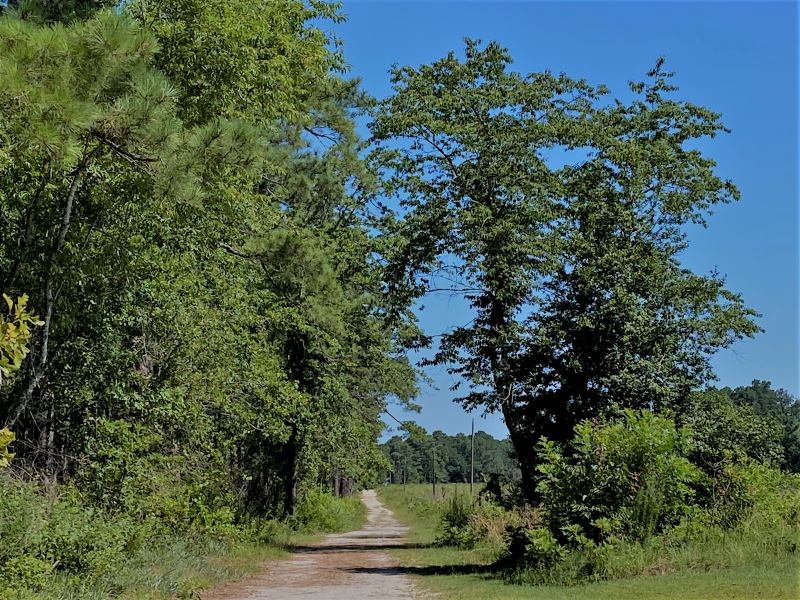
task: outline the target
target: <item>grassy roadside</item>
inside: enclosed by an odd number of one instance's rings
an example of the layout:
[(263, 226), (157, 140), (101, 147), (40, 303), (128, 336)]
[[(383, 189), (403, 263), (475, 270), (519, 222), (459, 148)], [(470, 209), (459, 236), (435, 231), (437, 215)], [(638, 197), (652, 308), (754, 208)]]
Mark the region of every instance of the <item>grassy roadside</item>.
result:
[[(702, 572), (680, 573), (656, 576), (642, 576), (570, 587), (556, 586), (523, 586), (509, 584), (488, 567), (498, 557), (498, 548), (480, 547), (472, 549), (433, 546), (439, 515), (444, 503), (433, 501), (430, 486), (409, 486), (405, 492), (400, 485), (380, 488), (378, 492), (381, 501), (396, 514), (397, 518), (410, 527), (409, 540), (412, 546), (391, 551), (404, 567), (408, 567), (418, 589), (441, 600), (468, 598), (475, 600), (595, 600), (599, 598), (610, 600), (749, 600), (753, 599), (796, 600), (800, 597), (798, 585), (798, 563), (795, 558), (769, 565), (750, 566)], [(464, 488), (453, 487), (449, 493), (466, 493)], [(447, 496), (448, 485), (442, 495)]]
[(99, 600), (114, 597), (126, 600), (166, 600), (174, 598), (197, 598), (200, 591), (226, 581), (237, 580), (257, 573), (267, 561), (280, 559), (289, 555), (285, 548), (260, 544), (199, 540), (193, 541), (186, 539), (145, 550), (121, 564), (113, 573), (87, 578), (64, 574), (57, 575), (35, 593), (18, 595), (18, 599), (65, 600)]
[[(366, 521), (366, 508), (357, 497), (338, 499), (322, 493), (309, 493), (299, 507), (297, 515), (290, 521), (256, 520), (248, 524), (229, 526), (219, 531), (205, 531), (194, 526), (145, 536), (134, 530), (128, 540), (122, 540), (119, 547), (111, 546), (112, 536), (96, 534), (110, 528), (103, 513), (74, 513), (72, 521), (55, 521), (56, 513), (37, 513), (45, 520), (29, 518), (34, 514), (32, 504), (21, 504), (13, 514), (0, 517), (0, 531), (8, 534), (5, 539), (0, 535), (0, 600), (105, 600), (112, 598), (131, 600), (158, 600), (199, 598), (202, 591), (224, 582), (237, 580), (258, 573), (266, 562), (289, 557), (292, 545), (306, 545), (326, 533), (358, 529)], [(43, 571), (44, 559), (57, 553), (55, 564), (47, 571)], [(2, 555), (15, 550), (17, 554), (3, 562)], [(33, 494), (26, 500), (39, 501)], [(138, 542), (132, 535), (139, 534)]]

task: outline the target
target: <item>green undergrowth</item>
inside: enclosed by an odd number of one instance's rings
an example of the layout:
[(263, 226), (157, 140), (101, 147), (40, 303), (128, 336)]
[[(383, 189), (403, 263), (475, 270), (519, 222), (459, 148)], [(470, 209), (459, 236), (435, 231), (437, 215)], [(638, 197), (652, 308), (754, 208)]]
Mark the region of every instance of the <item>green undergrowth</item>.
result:
[(36, 584), (2, 590), (8, 600), (104, 600), (109, 598), (146, 599), (195, 598), (200, 591), (227, 580), (233, 580), (255, 574), (265, 561), (281, 558), (289, 554), (282, 547), (229, 540), (211, 540), (200, 537), (180, 536), (172, 540), (154, 540), (152, 545), (138, 550), (116, 564), (113, 571), (93, 574), (57, 571)]
[(354, 531), (359, 529), (366, 520), (367, 509), (357, 496), (350, 496), (338, 498), (320, 490), (313, 489), (306, 492), (298, 506), (296, 514), (292, 522), (293, 529), (299, 532), (312, 533), (324, 533)]
[[(800, 558), (792, 541), (799, 542), (796, 528), (776, 533), (774, 523), (754, 518), (732, 532), (696, 524), (690, 541), (680, 541), (679, 536), (688, 532), (676, 531), (671, 538), (654, 537), (643, 543), (622, 544), (604, 550), (604, 555), (574, 552), (545, 569), (502, 568), (507, 555), (503, 548), (484, 539), (463, 544), (441, 545), (448, 520), (463, 519), (463, 507), (454, 506), (455, 493), (434, 501), (429, 486), (410, 486), (404, 491), (400, 485), (379, 489), (380, 499), (410, 528), (409, 545), (393, 552), (398, 560), (417, 581), (418, 586), (442, 599), (469, 597), (502, 600), (520, 599), (575, 600), (602, 598), (615, 599), (748, 600), (752, 598), (793, 599), (800, 597)], [(487, 515), (492, 511), (477, 510), (478, 514)], [(599, 570), (593, 577), (591, 569)]]
[(356, 497), (336, 498), (323, 491), (309, 488), (303, 495), (291, 520), (234, 518), (233, 511), (217, 511), (214, 517), (187, 519), (181, 522), (161, 516), (105, 511), (90, 505), (78, 491), (69, 486), (58, 487), (46, 493), (34, 484), (26, 483), (6, 474), (0, 477), (0, 597), (4, 600), (97, 600), (111, 598), (150, 599), (195, 598), (200, 591), (223, 581), (245, 577), (257, 572), (263, 562), (287, 556), (291, 545), (307, 543), (317, 534), (358, 529), (365, 519), (365, 507)]
[(469, 488), (460, 484), (453, 484), (439, 487), (437, 491), (437, 500), (434, 500), (431, 484), (410, 484), (404, 485), (397, 484), (380, 487), (377, 491), (380, 500), (395, 513), (396, 517), (405, 524), (409, 526), (407, 537), (410, 543), (430, 543), (434, 541), (436, 529), (440, 520), (444, 505), (438, 498), (444, 498), (463, 491), (462, 487)]

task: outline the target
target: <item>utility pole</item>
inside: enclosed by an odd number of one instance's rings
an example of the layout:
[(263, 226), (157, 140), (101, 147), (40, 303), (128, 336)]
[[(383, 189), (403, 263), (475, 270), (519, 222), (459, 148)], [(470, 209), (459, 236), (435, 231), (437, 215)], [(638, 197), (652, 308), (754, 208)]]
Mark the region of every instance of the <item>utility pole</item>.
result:
[(406, 491), (407, 469), (407, 464), (408, 454), (406, 453), (404, 457), (403, 479), (403, 486), (404, 492)]
[(435, 443), (434, 439), (432, 446), (432, 477), (433, 495), (433, 499), (436, 500), (436, 460)]
[(475, 435), (474, 426), (474, 416), (472, 420), (471, 439), (471, 457), (470, 480), (470, 495), (471, 499), (474, 498), (473, 490), (474, 482), (474, 461), (475, 457), (474, 450), (474, 433)]

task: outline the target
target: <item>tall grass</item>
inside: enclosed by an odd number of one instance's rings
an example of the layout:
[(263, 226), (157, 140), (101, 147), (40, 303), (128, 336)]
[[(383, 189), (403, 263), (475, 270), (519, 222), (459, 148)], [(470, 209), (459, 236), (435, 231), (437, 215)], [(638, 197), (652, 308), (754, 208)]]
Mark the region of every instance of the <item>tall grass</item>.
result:
[[(448, 501), (455, 497), (467, 497), (469, 493), (469, 484), (437, 484), (437, 492), (434, 498), (431, 484), (394, 484), (380, 487), (377, 491), (381, 500), (394, 512), (399, 520), (410, 525), (409, 540), (416, 543), (433, 543), (439, 533), (442, 516), (446, 509)], [(478, 494), (482, 486), (476, 485), (473, 493)]]
[(106, 512), (86, 503), (77, 491), (68, 487), (58, 488), (50, 495), (45, 495), (34, 485), (3, 475), (0, 479), (0, 600), (89, 600), (113, 598), (195, 598), (199, 591), (223, 580), (240, 577), (255, 572), (264, 560), (287, 555), (286, 547), (299, 535), (358, 529), (365, 519), (366, 509), (358, 498), (336, 498), (318, 490), (309, 490), (303, 495), (295, 518), (291, 520), (254, 519), (243, 523), (212, 523), (212, 527), (192, 522), (168, 526), (156, 519), (139, 519), (132, 515)]
[(317, 489), (310, 489), (302, 496), (292, 522), (296, 530), (307, 533), (321, 533), (354, 531), (362, 526), (366, 518), (366, 506), (355, 496), (339, 498)]

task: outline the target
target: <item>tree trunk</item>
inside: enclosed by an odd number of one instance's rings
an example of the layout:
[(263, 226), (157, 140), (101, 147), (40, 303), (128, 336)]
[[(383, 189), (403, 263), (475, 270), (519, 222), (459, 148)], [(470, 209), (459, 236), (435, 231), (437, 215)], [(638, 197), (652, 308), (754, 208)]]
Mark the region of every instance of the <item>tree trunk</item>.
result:
[(295, 515), (297, 500), (297, 478), (299, 451), (299, 434), (296, 426), (293, 425), (291, 434), (287, 442), (283, 476), (284, 482), (284, 513), (287, 517)]
[(520, 487), (524, 500), (530, 504), (536, 504), (538, 497), (536, 490), (536, 472), (537, 460), (534, 442), (529, 436), (525, 435), (513, 406), (507, 402), (502, 404), (502, 413), (509, 432), (509, 436), (517, 458), (521, 474)]
[(45, 316), (41, 331), (42, 338), (41, 347), (38, 353), (38, 359), (30, 374), (28, 384), (19, 403), (6, 424), (10, 428), (14, 426), (30, 403), (34, 393), (41, 385), (46, 373), (48, 362), (49, 336), (55, 300), (53, 274), (56, 260), (65, 243), (71, 220), (76, 194), (93, 153), (86, 153), (76, 168), (69, 189), (56, 241), (51, 251), (46, 270), (44, 285), (45, 293)]

